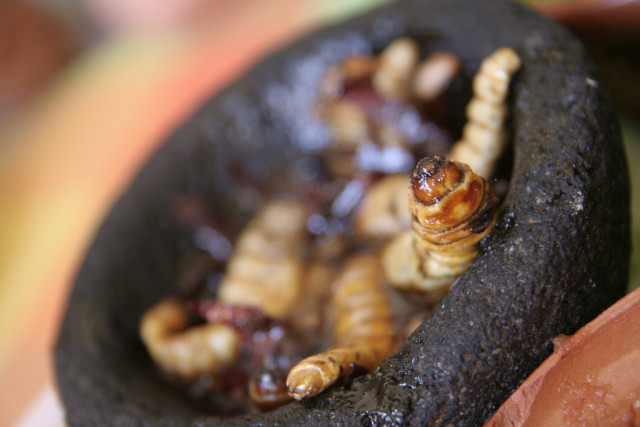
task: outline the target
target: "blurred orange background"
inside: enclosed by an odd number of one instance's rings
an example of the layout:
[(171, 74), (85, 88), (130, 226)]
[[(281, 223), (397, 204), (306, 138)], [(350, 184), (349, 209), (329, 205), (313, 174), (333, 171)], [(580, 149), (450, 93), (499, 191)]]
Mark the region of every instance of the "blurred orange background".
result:
[[(0, 54), (0, 254), (0, 425), (63, 425), (62, 412), (55, 398), (51, 352), (73, 277), (92, 236), (113, 203), (151, 153), (198, 105), (236, 78), (267, 53), (320, 26), (335, 22), (388, 1), (292, 0), (188, 0), (163, 2), (162, 6), (151, 0), (61, 0), (45, 2), (12, 0), (0, 4)], [(631, 162), (640, 162), (640, 94), (632, 104), (619, 103)], [(602, 9), (593, 17), (583, 10), (580, 14), (545, 3), (545, 11), (574, 26), (588, 40), (589, 20), (602, 23)], [(624, 40), (637, 40), (639, 24), (614, 35), (613, 45), (625, 45)], [(640, 65), (624, 60), (627, 53), (621, 51), (622, 67), (640, 82)], [(638, 264), (635, 254), (632, 284), (638, 284)], [(635, 189), (640, 188), (640, 175), (632, 174)], [(634, 241), (640, 241), (638, 227), (634, 227)], [(595, 0), (581, 0), (587, 6)], [(634, 204), (634, 216), (640, 211)]]
[(316, 27), (382, 3), (356, 1), (244, 0), (235, 2), (195, 0), (158, 3), (148, 0), (87, 0), (81, 3), (61, 0), (54, 4), (16, 1), (0, 3), (0, 31), (11, 37), (0, 38), (0, 231), (0, 425), (42, 423), (28, 412), (45, 411), (46, 425), (62, 425), (61, 412), (46, 415), (52, 408), (50, 388), (54, 382), (51, 353), (73, 277), (92, 236), (112, 204), (150, 154), (197, 106), (269, 52)]

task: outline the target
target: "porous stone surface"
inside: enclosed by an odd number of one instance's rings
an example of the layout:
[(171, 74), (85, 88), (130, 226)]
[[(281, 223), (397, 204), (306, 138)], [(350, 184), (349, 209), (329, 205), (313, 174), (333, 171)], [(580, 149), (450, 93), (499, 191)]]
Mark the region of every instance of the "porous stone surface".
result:
[[(552, 350), (550, 340), (559, 334), (571, 334), (620, 297), (626, 288), (629, 256), (629, 194), (627, 170), (617, 122), (599, 78), (580, 44), (563, 29), (515, 3), (495, 0), (489, 4), (460, 0), (406, 0), (317, 33), (268, 58), (237, 83), (207, 103), (157, 153), (108, 216), (79, 272), (59, 337), (55, 355), (59, 386), (70, 425), (138, 425), (161, 426), (208, 425), (301, 425), (312, 426), (397, 425), (481, 425)], [(328, 131), (313, 120), (311, 110), (324, 70), (350, 53), (375, 53), (400, 35), (417, 39), (424, 54), (437, 50), (452, 50), (462, 59), (466, 76), (473, 76), (481, 60), (500, 46), (511, 46), (521, 55), (522, 69), (514, 79), (512, 96), (513, 164), (510, 188), (502, 204), (496, 228), (483, 243), (481, 253), (429, 320), (422, 324), (397, 352), (370, 374), (301, 402), (294, 402), (269, 413), (226, 418), (212, 414), (167, 384), (156, 372), (137, 337), (137, 324), (142, 311), (174, 288), (181, 261), (190, 255), (181, 243), (171, 208), (176, 195), (184, 192), (201, 196), (213, 206), (218, 221), (236, 233), (250, 216), (254, 190), (273, 192), (287, 189), (275, 173), (324, 146)]]

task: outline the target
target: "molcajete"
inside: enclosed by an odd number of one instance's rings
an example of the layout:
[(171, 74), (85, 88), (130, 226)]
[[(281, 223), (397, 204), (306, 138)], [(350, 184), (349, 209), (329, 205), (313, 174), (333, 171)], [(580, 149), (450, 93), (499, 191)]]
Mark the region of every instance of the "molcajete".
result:
[[(571, 334), (620, 297), (626, 288), (629, 253), (629, 194), (627, 170), (617, 122), (596, 72), (580, 44), (564, 29), (517, 4), (499, 0), (488, 4), (459, 0), (403, 1), (317, 33), (268, 58), (246, 76), (202, 107), (155, 155), (106, 219), (77, 277), (55, 353), (59, 385), (69, 425), (387, 425), (475, 425), (483, 423), (552, 350), (551, 339), (559, 334)], [(300, 402), (294, 402), (269, 413), (227, 417), (211, 414), (170, 386), (157, 374), (138, 337), (137, 326), (142, 311), (174, 289), (179, 267), (189, 255), (181, 244), (171, 205), (177, 195), (187, 193), (199, 196), (214, 208), (218, 222), (237, 232), (252, 214), (245, 203), (259, 191), (281, 191), (288, 183), (278, 182), (277, 172), (321, 146), (327, 132), (311, 117), (319, 81), (328, 67), (350, 54), (377, 52), (401, 35), (417, 40), (424, 52), (449, 49), (461, 58), (466, 75), (473, 75), (482, 59), (501, 46), (510, 46), (518, 52), (523, 64), (513, 83), (510, 101), (513, 156), (509, 189), (502, 202), (496, 226), (483, 243), (478, 257), (426, 323), (421, 324), (400, 349), (369, 374)], [(459, 106), (467, 102), (461, 90)]]

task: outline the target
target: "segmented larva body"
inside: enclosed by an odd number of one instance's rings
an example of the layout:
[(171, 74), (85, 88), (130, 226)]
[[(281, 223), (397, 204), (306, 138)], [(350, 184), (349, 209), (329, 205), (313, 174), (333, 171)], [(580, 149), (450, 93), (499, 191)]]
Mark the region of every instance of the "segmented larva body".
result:
[(334, 329), (334, 345), (330, 350), (304, 359), (291, 369), (287, 378), (287, 386), (290, 394), (297, 400), (320, 393), (335, 382), (340, 377), (348, 375), (356, 366), (369, 370), (373, 369), (385, 358), (395, 350), (396, 342), (392, 310), (383, 286), (383, 276), (378, 256), (372, 254), (356, 255), (348, 261), (335, 283), (332, 302), (335, 311), (336, 321)]
[(432, 101), (443, 95), (455, 76), (459, 71), (461, 67), (461, 63), (457, 56), (452, 53), (444, 51), (438, 51), (433, 53), (427, 58), (417, 65), (414, 74), (412, 84), (412, 94), (418, 99), (422, 101)]
[(444, 94), (460, 68), (460, 62), (455, 55), (445, 52), (435, 52), (420, 62), (420, 47), (416, 41), (406, 38), (397, 38), (377, 55), (372, 57), (350, 56), (344, 59), (326, 73), (321, 85), (317, 109), (320, 118), (329, 125), (332, 135), (331, 142), (323, 156), (326, 170), (337, 176), (352, 178), (360, 171), (376, 171), (386, 173), (407, 171), (414, 163), (410, 152), (427, 138), (433, 143), (432, 152), (440, 151), (436, 146), (449, 145), (448, 139), (439, 127), (427, 121), (428, 111), (439, 110), (437, 99)]
[(461, 140), (454, 145), (449, 155), (450, 159), (456, 161), (468, 164), (474, 172), (485, 178), (489, 178), (492, 174), (497, 160), (503, 151), (506, 138), (504, 127), (504, 122), (508, 112), (505, 102), (512, 77), (520, 67), (520, 59), (516, 52), (506, 46), (499, 49), (483, 61), (478, 72), (472, 81), (473, 96), (466, 109), (467, 122), (463, 128)]
[[(220, 287), (218, 300), (223, 304), (257, 308), (272, 318), (283, 318), (290, 312), (298, 297), (303, 266), (303, 251), (306, 233), (305, 229), (306, 215), (301, 202), (277, 201), (266, 202), (238, 239), (236, 249), (229, 262), (226, 275)], [(238, 355), (238, 348), (241, 338), (236, 330), (220, 322), (214, 322), (188, 328), (188, 311), (184, 302), (169, 298), (162, 301), (145, 312), (140, 322), (140, 335), (150, 354), (163, 371), (183, 380), (193, 380), (203, 373), (216, 374), (235, 361)]]
[(410, 174), (393, 174), (383, 178), (371, 186), (365, 195), (355, 214), (354, 221), (354, 228), (358, 237), (366, 239), (388, 239), (409, 228), (411, 221), (411, 214), (408, 207), (407, 202), (410, 191), (408, 184)]
[(301, 295), (299, 300), (288, 319), (292, 327), (297, 331), (304, 331), (305, 335), (310, 334), (314, 337), (323, 330), (324, 314), (323, 307), (327, 304), (330, 299), (331, 292), (330, 285), (335, 279), (337, 275), (337, 270), (333, 265), (320, 261), (314, 260), (308, 266), (303, 277), (303, 285)]
[(301, 202), (284, 200), (275, 200), (265, 203), (239, 237), (233, 254), (228, 264), (226, 275), (219, 288), (218, 300), (225, 303), (256, 307), (272, 318), (281, 319), (287, 316), (298, 299), (300, 291), (300, 282), (304, 267), (304, 259), (303, 255), (306, 242), (306, 212)]
[(168, 374), (179, 379), (189, 381), (196, 380), (202, 373), (217, 374), (234, 362), (238, 354), (239, 336), (232, 328), (221, 324), (207, 324), (196, 326), (186, 329), (188, 325), (188, 312), (185, 304), (177, 299), (167, 298), (146, 311), (140, 322), (140, 335), (149, 353), (159, 367)]
[(411, 211), (413, 215), (412, 229), (395, 238), (384, 250), (382, 259), (386, 277), (392, 285), (400, 288), (413, 289), (426, 292), (427, 296), (440, 297), (468, 266), (478, 253), (476, 243), (488, 234), (496, 221), (498, 200), (490, 186), (483, 178), (473, 172), (467, 165), (436, 156), (422, 159), (418, 164), (411, 177), (410, 182), (412, 191), (409, 201)]
[(380, 54), (378, 58), (378, 65), (372, 76), (372, 85), (377, 92), (391, 97), (403, 99), (410, 99), (411, 79), (419, 60), (419, 46), (414, 40), (407, 38), (398, 38), (386, 47)]

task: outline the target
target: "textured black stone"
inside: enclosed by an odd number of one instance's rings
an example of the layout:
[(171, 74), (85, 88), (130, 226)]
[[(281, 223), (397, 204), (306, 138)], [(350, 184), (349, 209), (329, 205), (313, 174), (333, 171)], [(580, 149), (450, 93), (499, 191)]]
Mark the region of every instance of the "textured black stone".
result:
[[(575, 331), (622, 295), (627, 281), (629, 255), (629, 191), (626, 165), (617, 122), (600, 82), (581, 45), (563, 29), (517, 4), (501, 1), (428, 0), (403, 1), (311, 36), (268, 58), (237, 83), (205, 105), (156, 154), (106, 219), (79, 273), (56, 348), (57, 378), (70, 426), (119, 425), (179, 426), (186, 425), (302, 425), (312, 426), (397, 425), (481, 425), (538, 364), (551, 352), (550, 338)], [(371, 374), (302, 402), (294, 402), (271, 413), (231, 418), (214, 416), (165, 383), (156, 373), (137, 337), (137, 322), (142, 311), (173, 288), (181, 260), (186, 257), (170, 208), (175, 195), (186, 191), (209, 200), (221, 222), (238, 231), (251, 212), (239, 201), (250, 187), (268, 191), (286, 187), (275, 178), (278, 171), (324, 142), (327, 130), (308, 120), (319, 80), (326, 67), (350, 53), (376, 52), (401, 34), (418, 40), (424, 53), (441, 49), (456, 51), (465, 64), (465, 74), (472, 76), (481, 60), (502, 45), (514, 47), (524, 63), (512, 86), (513, 168), (510, 188), (502, 205), (496, 228), (485, 241), (480, 255), (429, 320), (420, 326), (404, 345)]]

